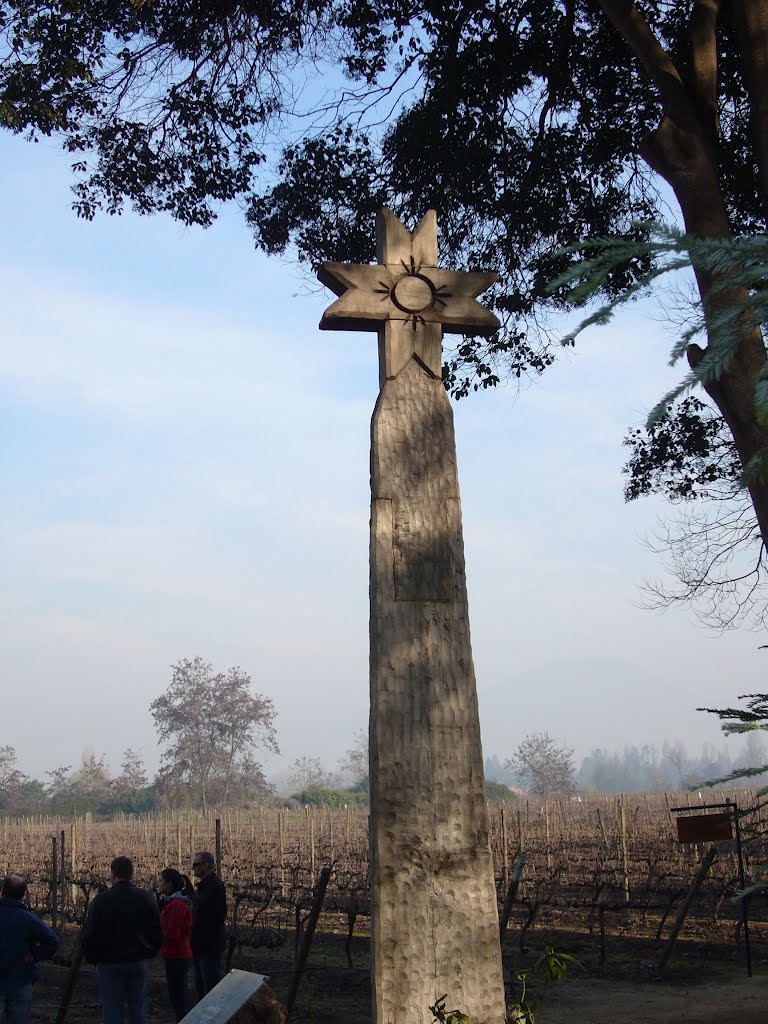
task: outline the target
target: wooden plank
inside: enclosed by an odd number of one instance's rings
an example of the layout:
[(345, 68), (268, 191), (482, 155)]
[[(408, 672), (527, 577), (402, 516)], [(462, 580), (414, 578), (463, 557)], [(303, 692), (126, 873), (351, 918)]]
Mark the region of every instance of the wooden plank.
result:
[(727, 841), (733, 839), (732, 822), (732, 813), (726, 813), (695, 815), (681, 815), (676, 820), (679, 843), (689, 843)]
[(265, 976), (241, 970), (233, 969), (184, 1017), (185, 1024), (227, 1024), (248, 1002), (265, 982)]

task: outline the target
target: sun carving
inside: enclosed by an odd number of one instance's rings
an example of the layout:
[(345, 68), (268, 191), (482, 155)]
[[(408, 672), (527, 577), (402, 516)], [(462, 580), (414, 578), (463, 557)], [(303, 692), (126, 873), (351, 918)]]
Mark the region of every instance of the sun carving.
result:
[(319, 280), (340, 297), (326, 309), (320, 325), (321, 329), (362, 330), (376, 330), (382, 322), (390, 320), (406, 321), (411, 324), (438, 323), (446, 330), (455, 333), (490, 333), (499, 328), (499, 322), (492, 312), (476, 301), (474, 297), (496, 280), (496, 274), (485, 272), (459, 272), (426, 265), (412, 257), (408, 262), (404, 260), (391, 264), (356, 265), (325, 262), (318, 273)]
[(409, 263), (400, 260), (405, 273), (393, 281), (379, 280), (379, 287), (372, 290), (382, 296), (381, 301), (390, 300), (400, 310), (406, 314), (405, 322), (411, 324), (415, 332), (417, 325), (426, 323), (423, 313), (436, 308), (445, 308), (451, 295), (445, 284), (436, 285), (422, 271), (424, 264), (417, 262), (412, 255)]
[(324, 263), (318, 271), (318, 279), (338, 296), (324, 313), (319, 327), (324, 330), (376, 331), (383, 346), (380, 350), (380, 379), (395, 376), (413, 353), (437, 379), (442, 374), (441, 341), (444, 332), (459, 334), (491, 334), (499, 328), (499, 321), (491, 311), (479, 303), (476, 297), (496, 281), (497, 273), (485, 271), (457, 271), (439, 268), (435, 212), (428, 211), (413, 232), (408, 231), (391, 211), (382, 210), (377, 218), (378, 264)]

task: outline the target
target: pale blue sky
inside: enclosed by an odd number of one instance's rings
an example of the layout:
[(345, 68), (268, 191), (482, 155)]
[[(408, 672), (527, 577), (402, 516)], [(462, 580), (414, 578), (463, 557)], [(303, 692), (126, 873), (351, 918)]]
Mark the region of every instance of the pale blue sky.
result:
[[(16, 746), (22, 769), (34, 773), (78, 761), (84, 748), (106, 753), (115, 770), (125, 746), (139, 747), (154, 768), (158, 747), (146, 707), (168, 684), (170, 663), (199, 653), (222, 669), (238, 663), (275, 702), (281, 755), (266, 762), (276, 774), (302, 753), (320, 757), (330, 769), (367, 718), (368, 430), (377, 388), (375, 336), (318, 332), (316, 323), (330, 298), (289, 263), (257, 255), (237, 210), (228, 210), (212, 230), (185, 229), (169, 219), (125, 216), (78, 222), (70, 209), (68, 162), (52, 143), (33, 145), (2, 134), (0, 209), (5, 239), (0, 260), (3, 325), (0, 343), (0, 645), (4, 691), (19, 711), (2, 719), (0, 742)], [(691, 748), (721, 739), (716, 721), (695, 711), (696, 704), (727, 703), (759, 684), (761, 637), (745, 632), (712, 638), (683, 609), (661, 616), (638, 609), (640, 580), (659, 571), (656, 558), (637, 539), (652, 528), (661, 502), (623, 503), (621, 439), (680, 374), (665, 365), (670, 336), (638, 306), (614, 325), (592, 333), (538, 382), (518, 395), (511, 387), (473, 397), (455, 407), (472, 625), (485, 753), (507, 757), (525, 733), (545, 728), (584, 755), (591, 749), (683, 739)]]

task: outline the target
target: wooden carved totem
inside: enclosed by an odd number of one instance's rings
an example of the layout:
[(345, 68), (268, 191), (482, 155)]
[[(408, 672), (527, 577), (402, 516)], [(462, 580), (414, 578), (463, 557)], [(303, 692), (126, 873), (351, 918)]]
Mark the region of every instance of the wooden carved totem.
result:
[(386, 209), (377, 218), (378, 265), (324, 264), (318, 278), (340, 297), (324, 312), (321, 329), (378, 330), (381, 390), (372, 418), (370, 596), (370, 842), (371, 852), (373, 991), (375, 1024), (426, 1024), (430, 1017), (428, 1007), (445, 994), (449, 1008), (462, 1010), (477, 1024), (501, 1024), (506, 1019), (495, 888), (489, 844), (475, 678), (471, 651), (453, 415), (441, 378), (443, 329), (457, 333), (492, 332), (499, 322), (474, 299), (496, 279), (495, 273), (446, 271), (438, 267), (435, 212), (429, 211), (412, 234)]

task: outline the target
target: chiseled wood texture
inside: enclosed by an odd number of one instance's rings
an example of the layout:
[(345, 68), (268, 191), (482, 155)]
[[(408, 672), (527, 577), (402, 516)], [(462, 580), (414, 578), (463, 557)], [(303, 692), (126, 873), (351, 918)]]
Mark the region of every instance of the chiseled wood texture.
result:
[(449, 1006), (468, 1014), (474, 1024), (503, 1024), (505, 1011), (496, 899), (488, 837), (476, 688), (471, 650), (452, 410), (441, 381), (412, 356), (397, 376), (384, 381), (372, 420), (371, 623), (371, 803), (372, 939), (375, 1024), (426, 1024), (429, 1006), (446, 993)]

